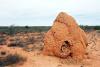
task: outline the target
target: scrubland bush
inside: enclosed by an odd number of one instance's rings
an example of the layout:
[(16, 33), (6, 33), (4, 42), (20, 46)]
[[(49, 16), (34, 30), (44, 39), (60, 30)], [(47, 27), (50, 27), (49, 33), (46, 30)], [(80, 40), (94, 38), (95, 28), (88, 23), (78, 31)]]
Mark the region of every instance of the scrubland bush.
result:
[(26, 61), (26, 59), (21, 56), (17, 54), (14, 55), (10, 54), (8, 56), (3, 59), (0, 59), (0, 67), (3, 66), (7, 66), (16, 64), (22, 62)]

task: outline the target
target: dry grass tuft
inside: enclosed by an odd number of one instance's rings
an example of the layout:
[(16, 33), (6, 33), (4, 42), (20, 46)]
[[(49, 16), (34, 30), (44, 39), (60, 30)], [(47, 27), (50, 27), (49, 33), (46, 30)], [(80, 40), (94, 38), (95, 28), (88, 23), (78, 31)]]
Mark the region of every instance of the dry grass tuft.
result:
[(13, 55), (11, 54), (9, 55), (3, 59), (0, 59), (0, 67), (3, 66), (7, 66), (17, 64), (21, 62), (23, 62), (27, 60), (21, 56), (17, 54)]

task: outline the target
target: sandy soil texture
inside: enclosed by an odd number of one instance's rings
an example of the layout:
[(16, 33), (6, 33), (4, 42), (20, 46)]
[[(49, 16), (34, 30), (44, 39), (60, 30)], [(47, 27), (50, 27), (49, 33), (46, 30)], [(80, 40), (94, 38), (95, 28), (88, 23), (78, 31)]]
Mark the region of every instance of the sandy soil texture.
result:
[[(69, 57), (66, 59), (62, 59), (57, 57), (51, 56), (46, 56), (42, 55), (42, 49), (39, 48), (43, 48), (43, 43), (40, 42), (42, 42), (40, 39), (38, 43), (38, 41), (33, 44), (35, 48), (32, 47), (32, 45), (30, 46), (26, 46), (31, 48), (29, 49), (33, 49), (34, 50), (28, 51), (24, 50), (28, 48), (24, 47), (26, 48), (18, 47), (9, 47), (6, 45), (0, 45), (0, 52), (4, 51), (8, 53), (9, 55), (9, 53), (14, 54), (16, 53), (21, 56), (27, 59), (25, 60), (27, 61), (19, 62), (19, 63), (7, 66), (3, 66), (6, 67), (100, 67), (100, 33), (96, 31), (92, 31), (94, 32), (89, 32), (87, 33), (88, 43), (88, 47), (86, 48), (87, 54), (86, 58), (82, 61), (81, 62), (77, 62), (73, 60), (73, 59)], [(36, 35), (35, 33), (35, 38), (37, 38), (39, 36), (42, 36), (40, 35)], [(38, 40), (40, 38), (36, 39)], [(41, 38), (43, 37), (39, 37)]]

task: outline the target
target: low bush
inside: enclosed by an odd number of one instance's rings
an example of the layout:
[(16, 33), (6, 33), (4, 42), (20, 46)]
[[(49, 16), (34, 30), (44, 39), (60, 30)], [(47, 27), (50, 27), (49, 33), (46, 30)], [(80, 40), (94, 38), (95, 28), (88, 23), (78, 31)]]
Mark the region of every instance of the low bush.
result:
[(9, 55), (3, 59), (0, 59), (0, 67), (3, 66), (7, 66), (19, 63), (20, 62), (24, 62), (26, 59), (17, 54), (13, 55), (9, 54), (11, 55)]

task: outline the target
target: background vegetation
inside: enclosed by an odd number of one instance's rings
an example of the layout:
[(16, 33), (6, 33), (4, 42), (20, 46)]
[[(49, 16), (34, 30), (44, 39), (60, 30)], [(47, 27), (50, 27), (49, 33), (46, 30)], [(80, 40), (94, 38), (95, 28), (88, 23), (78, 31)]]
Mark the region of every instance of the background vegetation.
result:
[[(12, 26), (0, 26), (0, 33), (2, 34), (3, 33), (7, 34), (12, 35), (16, 33), (23, 32), (27, 33), (28, 32), (44, 32), (48, 31), (51, 27), (52, 26), (16, 26), (10, 25)], [(80, 25), (80, 27), (86, 31), (96, 30), (100, 30), (100, 26), (89, 26), (85, 25), (87, 26)]]

